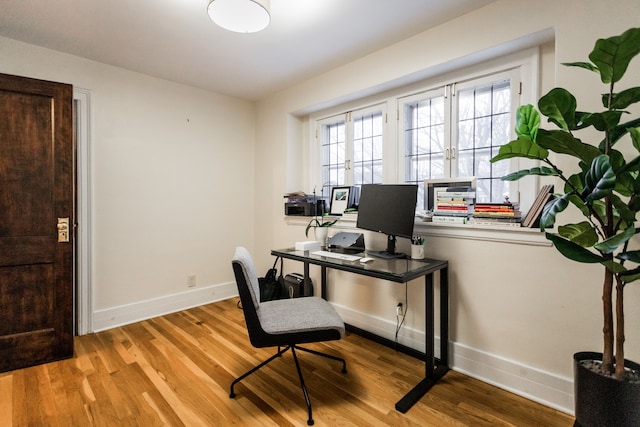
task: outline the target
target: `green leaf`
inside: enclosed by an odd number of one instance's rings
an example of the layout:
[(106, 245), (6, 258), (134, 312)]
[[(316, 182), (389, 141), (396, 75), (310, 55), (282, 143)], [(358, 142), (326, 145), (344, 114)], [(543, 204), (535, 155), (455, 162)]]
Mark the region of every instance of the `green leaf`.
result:
[(615, 235), (593, 246), (601, 252), (606, 254), (610, 254), (614, 252), (619, 246), (623, 244), (631, 238), (635, 233), (635, 229), (636, 228), (632, 227), (625, 230), (621, 233)]
[(491, 159), (492, 163), (509, 158), (522, 157), (537, 160), (545, 160), (548, 156), (548, 151), (540, 147), (527, 136), (522, 136), (515, 140), (511, 141), (505, 145), (501, 146), (497, 155)]
[(592, 64), (587, 62), (573, 62), (571, 63), (562, 63), (562, 65), (567, 66), (571, 66), (583, 68), (597, 73), (599, 72), (598, 68)]
[(547, 167), (533, 167), (535, 168), (521, 170), (507, 175), (501, 178), (501, 180), (506, 181), (515, 181), (520, 179), (526, 176), (532, 175), (545, 176), (560, 176), (554, 169)]
[(548, 131), (543, 129), (539, 129), (536, 142), (540, 147), (557, 153), (570, 155), (579, 159), (587, 164), (591, 164), (592, 160), (596, 157), (601, 154), (600, 150), (596, 147), (583, 143), (568, 132), (557, 130)]
[(624, 222), (624, 228), (632, 226), (635, 222), (636, 211), (632, 210), (629, 204), (625, 203), (621, 198), (614, 194), (609, 196), (614, 208), (614, 216), (623, 220)]
[(581, 127), (594, 126), (597, 130), (602, 131), (613, 130), (619, 122), (623, 111), (607, 111), (600, 113), (585, 113), (581, 115)]
[(538, 108), (543, 115), (547, 116), (549, 120), (565, 131), (574, 129), (576, 121), (575, 116), (577, 103), (575, 98), (570, 92), (563, 88), (554, 88), (538, 100)]
[(637, 128), (629, 128), (628, 130), (632, 140), (633, 145), (636, 149), (636, 150), (640, 151), (640, 128), (635, 127)]
[(602, 103), (605, 108), (618, 109), (624, 109), (633, 104), (640, 101), (640, 87), (633, 87), (635, 88), (630, 88), (618, 93), (612, 94), (612, 101), (611, 106), (608, 105), (609, 99), (609, 94), (602, 94)]
[(616, 256), (618, 259), (632, 262), (640, 264), (640, 250), (636, 250), (634, 251), (628, 251), (624, 253), (622, 253)]
[(585, 187), (583, 194), (587, 202), (592, 202), (590, 201), (601, 199), (610, 194), (615, 186), (616, 180), (616, 176), (610, 165), (608, 156), (603, 154), (594, 159), (589, 170), (585, 176)]
[(601, 256), (597, 255), (577, 244), (556, 235), (547, 232), (545, 235), (547, 239), (551, 241), (559, 252), (566, 257), (574, 261), (585, 263), (601, 263), (607, 261), (607, 259)]
[(623, 273), (627, 271), (625, 267), (622, 265), (618, 263), (613, 260), (608, 260), (602, 263), (609, 271), (610, 271), (614, 274), (618, 274)]
[(560, 197), (552, 199), (546, 203), (544, 207), (541, 215), (540, 224), (540, 230), (543, 231), (547, 228), (551, 228), (555, 224), (556, 216), (559, 213), (565, 210), (569, 203), (568, 198), (569, 195), (566, 194)]
[(308, 233), (310, 229), (311, 228), (320, 226), (320, 223), (318, 219), (317, 218), (313, 218), (308, 224), (306, 227), (305, 232), (305, 236), (308, 237)]
[[(620, 124), (613, 129), (609, 134), (609, 143), (611, 147), (625, 135), (629, 132), (629, 129), (633, 128), (640, 127), (640, 117), (627, 122)], [(600, 146), (603, 153), (605, 150), (606, 139), (601, 141)]]
[(640, 51), (640, 28), (631, 28), (619, 36), (615, 36), (605, 39), (598, 39), (593, 50), (588, 57), (598, 68), (603, 83), (614, 83), (619, 81), (624, 75), (630, 62)]
[(586, 248), (594, 246), (599, 240), (597, 233), (588, 221), (584, 221), (577, 224), (569, 224), (558, 227), (558, 234), (574, 243)]
[(517, 110), (515, 132), (518, 137), (527, 137), (531, 140), (535, 142), (537, 131), (540, 125), (540, 118), (539, 114), (531, 104), (519, 106)]
[(620, 274), (622, 280), (626, 285), (626, 283), (630, 283), (639, 279), (640, 279), (640, 268), (635, 268), (637, 269), (630, 270), (624, 273)]
[(635, 195), (630, 198), (630, 199), (628, 203), (628, 206), (631, 211), (636, 212), (640, 211), (640, 196), (636, 195)]

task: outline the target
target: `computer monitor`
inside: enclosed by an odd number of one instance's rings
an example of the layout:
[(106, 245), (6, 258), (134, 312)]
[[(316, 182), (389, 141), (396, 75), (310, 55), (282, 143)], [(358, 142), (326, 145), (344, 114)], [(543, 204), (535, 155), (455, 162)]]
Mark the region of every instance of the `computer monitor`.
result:
[(370, 255), (386, 258), (401, 258), (406, 256), (395, 251), (396, 237), (412, 238), (413, 234), (418, 187), (417, 185), (401, 184), (396, 185), (376, 184), (366, 184), (361, 187), (357, 221), (357, 227), (363, 229), (387, 234), (387, 247), (386, 251), (376, 252), (368, 251)]

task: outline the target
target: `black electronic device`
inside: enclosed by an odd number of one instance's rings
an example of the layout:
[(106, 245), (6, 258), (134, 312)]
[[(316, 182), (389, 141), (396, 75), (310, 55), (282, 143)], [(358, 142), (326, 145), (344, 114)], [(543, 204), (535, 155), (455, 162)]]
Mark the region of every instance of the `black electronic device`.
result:
[(313, 201), (293, 202), (285, 202), (285, 215), (292, 216), (308, 216), (323, 215), (324, 212), (326, 212), (326, 205), (325, 200), (319, 199), (314, 202)]
[(313, 296), (313, 284), (310, 278), (306, 283), (303, 275), (299, 273), (290, 273), (285, 276), (283, 286), (284, 287), (283, 292), (282, 298), (293, 298)]
[(332, 252), (349, 253), (357, 253), (365, 251), (365, 245), (363, 233), (343, 232), (339, 232), (328, 239), (327, 245), (327, 249)]
[(385, 258), (403, 258), (407, 255), (395, 252), (396, 237), (412, 238), (413, 234), (418, 186), (409, 184), (364, 184), (361, 188), (357, 222), (357, 227), (363, 229), (382, 233), (387, 235), (387, 247), (385, 251), (376, 252), (368, 251), (369, 255)]

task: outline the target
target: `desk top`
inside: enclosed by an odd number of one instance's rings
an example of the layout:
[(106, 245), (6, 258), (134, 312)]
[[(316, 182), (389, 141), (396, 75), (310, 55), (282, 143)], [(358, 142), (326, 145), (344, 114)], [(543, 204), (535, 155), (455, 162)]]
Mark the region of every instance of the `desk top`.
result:
[[(440, 260), (430, 259), (417, 260), (408, 258), (402, 259), (387, 259), (371, 257), (374, 260), (367, 263), (360, 263), (359, 260), (354, 261), (350, 261), (316, 255), (308, 251), (297, 251), (293, 248), (287, 248), (285, 249), (276, 249), (271, 251), (272, 255), (308, 263), (368, 276), (401, 283), (409, 281), (448, 267), (448, 262)], [(353, 254), (364, 257), (365, 253)]]

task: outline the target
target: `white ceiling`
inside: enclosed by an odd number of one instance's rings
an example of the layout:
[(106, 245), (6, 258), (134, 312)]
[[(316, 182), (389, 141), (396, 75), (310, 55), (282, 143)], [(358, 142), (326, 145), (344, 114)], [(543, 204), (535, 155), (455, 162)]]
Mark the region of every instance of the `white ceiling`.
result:
[(0, 0), (0, 35), (165, 79), (247, 99), (255, 100), (373, 52), (486, 5), (496, 0), (271, 0), (271, 24), (265, 31), (252, 34), (239, 34), (223, 30), (209, 20), (206, 11), (208, 0)]

